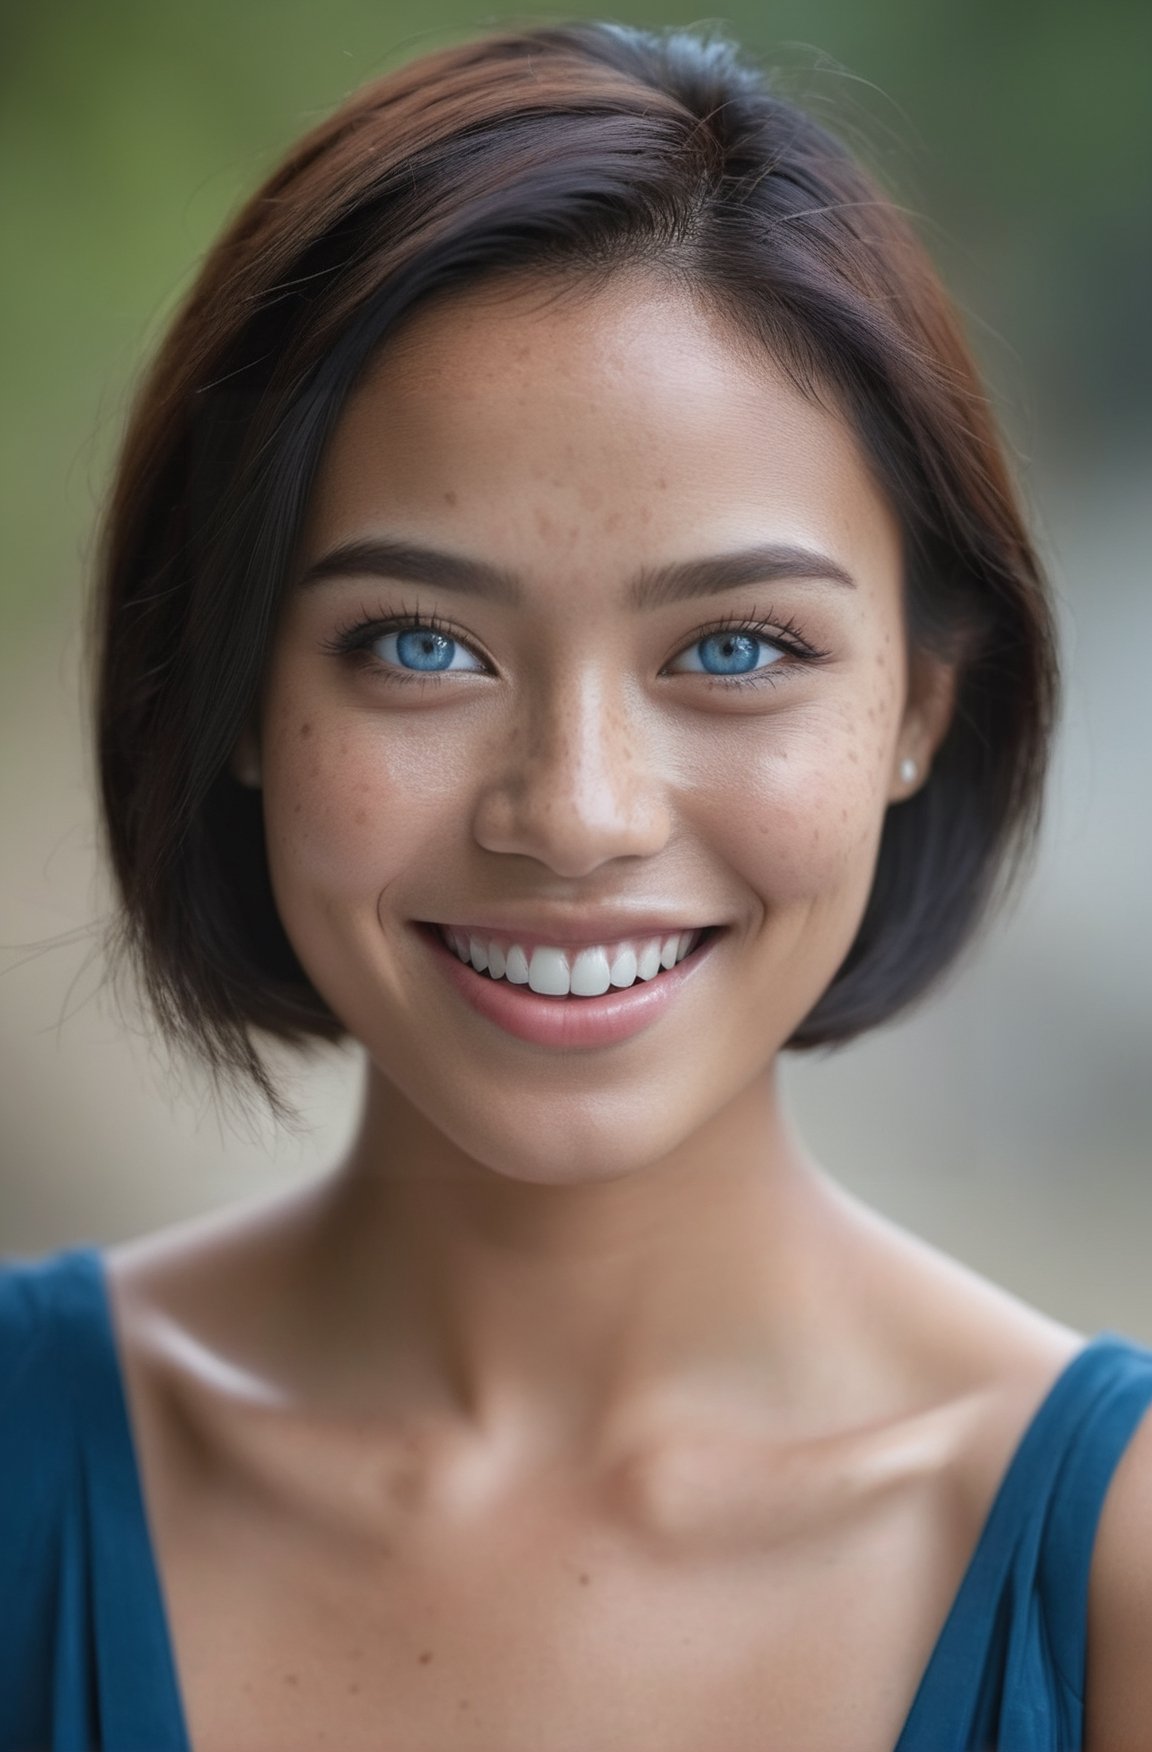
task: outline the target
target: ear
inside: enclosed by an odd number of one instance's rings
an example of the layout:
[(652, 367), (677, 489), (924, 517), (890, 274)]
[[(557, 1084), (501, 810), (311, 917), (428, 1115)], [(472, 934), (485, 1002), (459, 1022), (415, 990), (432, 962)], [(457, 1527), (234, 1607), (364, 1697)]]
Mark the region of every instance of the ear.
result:
[(954, 715), (961, 664), (919, 650), (910, 656), (908, 697), (894, 751), (888, 794), (890, 803), (901, 801), (914, 794), (927, 780), (934, 755), (946, 735)]
[(261, 771), (259, 741), (254, 725), (247, 725), (238, 738), (229, 761), (229, 770), (236, 781), (247, 788), (259, 789), (261, 785)]

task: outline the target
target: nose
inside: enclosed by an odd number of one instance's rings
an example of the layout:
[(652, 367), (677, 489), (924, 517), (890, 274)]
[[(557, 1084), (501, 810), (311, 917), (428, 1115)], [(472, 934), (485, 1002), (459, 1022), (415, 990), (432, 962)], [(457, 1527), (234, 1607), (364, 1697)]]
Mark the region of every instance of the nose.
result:
[(507, 731), (507, 740), (482, 784), (472, 826), (476, 841), (487, 850), (531, 857), (560, 875), (573, 879), (588, 875), (602, 863), (621, 857), (651, 857), (667, 843), (671, 822), (667, 794), (636, 711), (629, 710), (623, 689), (607, 684), (600, 671), (567, 675), (541, 691)]

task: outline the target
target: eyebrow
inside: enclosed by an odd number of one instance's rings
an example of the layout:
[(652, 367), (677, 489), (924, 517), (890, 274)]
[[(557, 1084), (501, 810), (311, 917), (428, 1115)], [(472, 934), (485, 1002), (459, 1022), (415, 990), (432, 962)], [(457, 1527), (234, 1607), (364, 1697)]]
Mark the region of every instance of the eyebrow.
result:
[[(792, 544), (768, 543), (720, 554), (644, 568), (628, 584), (625, 600), (630, 609), (642, 611), (697, 597), (710, 596), (752, 584), (789, 579), (807, 579), (855, 589), (855, 579), (842, 565), (820, 551)], [(309, 565), (298, 580), (298, 588), (308, 588), (328, 580), (367, 575), (423, 583), (463, 594), (480, 595), (512, 608), (523, 607), (526, 592), (518, 575), (490, 562), (400, 540), (373, 538), (345, 542)]]

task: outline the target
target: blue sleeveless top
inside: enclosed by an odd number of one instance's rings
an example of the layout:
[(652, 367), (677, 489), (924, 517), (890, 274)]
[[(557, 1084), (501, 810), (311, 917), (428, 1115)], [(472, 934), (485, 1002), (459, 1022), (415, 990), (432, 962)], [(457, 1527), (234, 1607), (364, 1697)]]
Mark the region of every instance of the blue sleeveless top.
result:
[[(96, 1246), (80, 1246), (36, 1260), (0, 1261), (0, 1752), (191, 1752), (162, 1593), (152, 1548), (100, 1254)], [(1152, 1351), (1114, 1333), (1103, 1331), (1069, 1361), (1036, 1412), (1008, 1466), (894, 1752), (1081, 1752), (1088, 1579), (1097, 1522), (1113, 1471), (1152, 1397)]]

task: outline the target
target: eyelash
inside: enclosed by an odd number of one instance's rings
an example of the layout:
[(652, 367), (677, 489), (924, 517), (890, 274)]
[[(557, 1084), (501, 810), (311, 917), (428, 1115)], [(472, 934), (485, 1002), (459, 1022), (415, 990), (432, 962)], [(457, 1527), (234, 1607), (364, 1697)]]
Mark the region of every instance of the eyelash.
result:
[[(428, 630), (465, 646), (475, 657), (480, 655), (453, 625), (434, 614), (425, 614), (415, 609), (384, 617), (372, 616), (362, 607), (361, 617), (337, 629), (333, 637), (320, 645), (323, 653), (348, 661), (386, 681), (388, 685), (438, 680), (446, 671), (417, 672), (387, 667), (373, 655), (369, 647), (378, 639), (391, 632)], [(774, 644), (787, 653), (790, 661), (775, 664), (758, 674), (726, 677), (698, 672), (680, 672), (699, 675), (710, 684), (726, 690), (779, 683), (778, 671), (790, 672), (799, 666), (823, 661), (831, 654), (814, 646), (792, 620), (769, 609), (764, 615), (758, 609), (751, 619), (732, 614), (704, 627), (675, 655), (679, 656), (707, 638), (726, 632), (745, 633)]]

